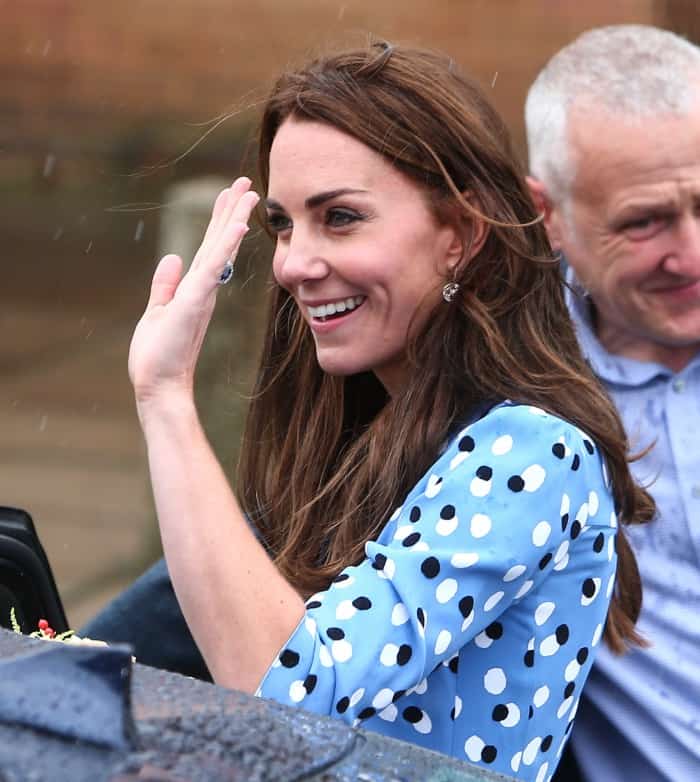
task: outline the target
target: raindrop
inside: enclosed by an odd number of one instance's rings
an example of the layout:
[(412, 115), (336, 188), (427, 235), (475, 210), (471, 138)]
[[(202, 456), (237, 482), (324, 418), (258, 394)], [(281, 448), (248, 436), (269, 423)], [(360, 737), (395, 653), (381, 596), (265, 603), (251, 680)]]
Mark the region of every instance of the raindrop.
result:
[(48, 423), (48, 414), (43, 414), (40, 420), (39, 429), (40, 433), (41, 432), (45, 431), (46, 428)]
[(47, 40), (45, 44), (42, 53), (42, 57), (46, 57), (51, 49), (52, 44), (52, 40)]
[(55, 167), (56, 159), (56, 154), (50, 153), (46, 156), (44, 164), (43, 173), (44, 178), (48, 178), (52, 173)]
[(494, 74), (491, 85), (492, 88), (494, 88), (499, 75), (499, 71), (496, 71)]
[(85, 250), (85, 254), (88, 254), (90, 251), (93, 245), (93, 241), (91, 239)]
[(64, 230), (63, 226), (59, 226), (54, 233), (53, 238), (53, 240), (57, 240), (60, 239), (64, 232)]
[(143, 219), (140, 219), (137, 224), (137, 225), (134, 237), (134, 242), (139, 242), (143, 236), (145, 224)]

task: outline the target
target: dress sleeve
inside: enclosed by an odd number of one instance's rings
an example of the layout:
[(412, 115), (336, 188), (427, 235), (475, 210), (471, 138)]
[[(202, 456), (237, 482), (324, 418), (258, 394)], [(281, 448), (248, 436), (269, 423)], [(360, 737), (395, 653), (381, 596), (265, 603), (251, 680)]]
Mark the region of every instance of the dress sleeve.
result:
[(588, 505), (599, 501), (591, 487), (603, 487), (601, 456), (589, 438), (569, 423), (535, 408), (505, 404), (459, 433), (386, 524), (377, 540), (366, 543), (366, 559), (340, 573), (326, 590), (313, 596), (306, 604), (306, 614), (266, 674), (257, 694), (324, 714), (340, 716), (352, 724), (372, 716), (384, 706), (388, 691), (395, 697), (418, 690), (431, 671), (450, 660), (468, 642), (487, 645), (501, 634), (500, 616), (549, 575), (549, 562), (565, 563), (572, 534), (568, 524), (585, 525)]

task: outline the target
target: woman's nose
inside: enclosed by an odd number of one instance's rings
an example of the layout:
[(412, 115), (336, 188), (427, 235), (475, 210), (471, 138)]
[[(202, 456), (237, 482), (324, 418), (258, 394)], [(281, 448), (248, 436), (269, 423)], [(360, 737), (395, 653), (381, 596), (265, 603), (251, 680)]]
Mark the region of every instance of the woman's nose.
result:
[(294, 287), (306, 282), (324, 279), (329, 274), (329, 266), (316, 243), (312, 241), (311, 237), (305, 236), (300, 232), (294, 231), (288, 240), (278, 240), (274, 255), (273, 270), (277, 281), (285, 288)]

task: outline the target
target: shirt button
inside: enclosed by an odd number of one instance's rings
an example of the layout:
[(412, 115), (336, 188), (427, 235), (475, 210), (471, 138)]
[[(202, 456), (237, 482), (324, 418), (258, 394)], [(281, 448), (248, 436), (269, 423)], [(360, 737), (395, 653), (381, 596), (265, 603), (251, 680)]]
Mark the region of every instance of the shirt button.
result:
[(693, 498), (700, 499), (700, 484), (696, 484), (692, 486), (691, 493), (693, 497)]
[(685, 389), (686, 384), (685, 380), (681, 378), (673, 379), (672, 386), (673, 390), (677, 393), (682, 393)]

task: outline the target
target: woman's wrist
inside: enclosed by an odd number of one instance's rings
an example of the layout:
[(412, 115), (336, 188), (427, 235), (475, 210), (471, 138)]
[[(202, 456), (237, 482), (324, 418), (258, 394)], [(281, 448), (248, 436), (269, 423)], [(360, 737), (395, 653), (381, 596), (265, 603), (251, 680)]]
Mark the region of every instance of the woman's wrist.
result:
[(193, 423), (198, 426), (199, 421), (192, 389), (175, 388), (155, 394), (151, 394), (142, 396), (136, 395), (136, 404), (137, 412), (142, 429), (147, 437), (150, 430), (166, 425), (171, 431), (181, 428), (190, 429)]

